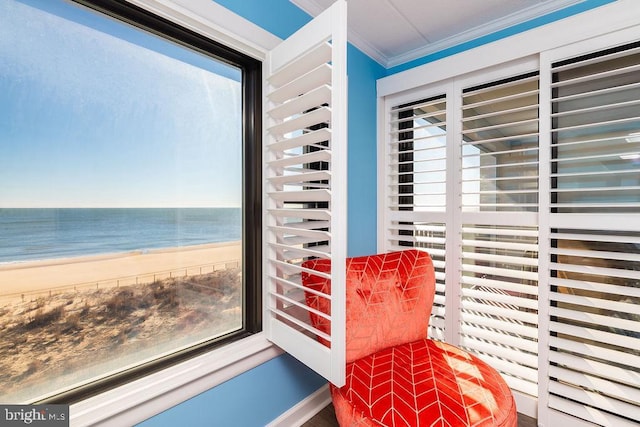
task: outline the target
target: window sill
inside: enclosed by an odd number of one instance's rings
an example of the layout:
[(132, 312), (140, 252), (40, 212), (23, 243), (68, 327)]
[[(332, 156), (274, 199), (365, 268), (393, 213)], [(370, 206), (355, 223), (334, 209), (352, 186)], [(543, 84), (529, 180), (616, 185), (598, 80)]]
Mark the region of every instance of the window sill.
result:
[(74, 404), (70, 408), (70, 421), (72, 426), (134, 425), (222, 383), (279, 355), (283, 352), (267, 340), (261, 332), (252, 336), (219, 348), (161, 371)]

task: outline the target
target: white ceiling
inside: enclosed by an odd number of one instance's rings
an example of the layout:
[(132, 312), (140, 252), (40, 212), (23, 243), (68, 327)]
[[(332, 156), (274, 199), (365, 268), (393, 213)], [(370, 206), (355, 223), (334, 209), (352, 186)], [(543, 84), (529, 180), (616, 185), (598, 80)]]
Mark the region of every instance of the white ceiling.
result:
[[(583, 1), (585, 0), (347, 0), (348, 13), (349, 41), (385, 67), (392, 67), (415, 59), (535, 18)], [(312, 16), (316, 16), (332, 4), (335, 0), (290, 0)]]

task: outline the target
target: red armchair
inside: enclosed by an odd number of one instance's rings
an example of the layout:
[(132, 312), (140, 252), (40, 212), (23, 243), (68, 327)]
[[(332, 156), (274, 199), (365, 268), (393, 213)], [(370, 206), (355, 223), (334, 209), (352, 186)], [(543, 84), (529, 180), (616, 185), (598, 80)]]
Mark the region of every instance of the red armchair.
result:
[[(427, 328), (435, 293), (435, 281), (433, 264), (427, 252), (411, 250), (347, 259), (346, 334), (347, 368), (346, 385), (340, 388), (331, 385), (331, 392), (337, 418), (341, 426), (484, 426), (517, 427), (517, 415), (515, 403), (509, 388), (497, 371), (476, 357), (452, 345), (426, 338)], [(302, 278), (305, 287), (328, 293), (331, 281), (316, 275), (303, 273)], [(309, 292), (306, 297), (309, 306), (326, 313), (330, 313), (330, 301)], [(319, 259), (304, 262), (303, 266), (312, 270), (330, 272), (330, 260)], [(329, 332), (329, 326), (322, 317), (313, 314), (311, 320), (315, 327), (324, 332)]]

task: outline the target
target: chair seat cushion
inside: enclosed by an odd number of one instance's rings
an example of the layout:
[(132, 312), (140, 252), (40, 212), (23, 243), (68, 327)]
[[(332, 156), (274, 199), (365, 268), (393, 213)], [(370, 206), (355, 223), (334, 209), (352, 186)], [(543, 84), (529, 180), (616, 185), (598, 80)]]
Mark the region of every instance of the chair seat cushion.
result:
[[(497, 371), (476, 357), (452, 345), (428, 339), (423, 339), (381, 350), (347, 365), (347, 381), (345, 387), (332, 389), (337, 416), (342, 425), (371, 425), (398, 426), (517, 426), (517, 414), (514, 400), (508, 386)], [(361, 423), (368, 418), (375, 423)]]

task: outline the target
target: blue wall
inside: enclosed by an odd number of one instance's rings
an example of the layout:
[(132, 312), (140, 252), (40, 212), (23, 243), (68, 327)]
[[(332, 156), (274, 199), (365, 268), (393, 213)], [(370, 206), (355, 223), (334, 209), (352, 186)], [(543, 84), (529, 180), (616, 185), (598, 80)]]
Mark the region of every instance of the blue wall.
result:
[(151, 427), (164, 426), (169, 427), (182, 426), (186, 427), (213, 426), (254, 427), (263, 426), (277, 417), (322, 386), (326, 382), (292, 357), (285, 354), (269, 361), (237, 377), (180, 404), (140, 424), (139, 427)]

